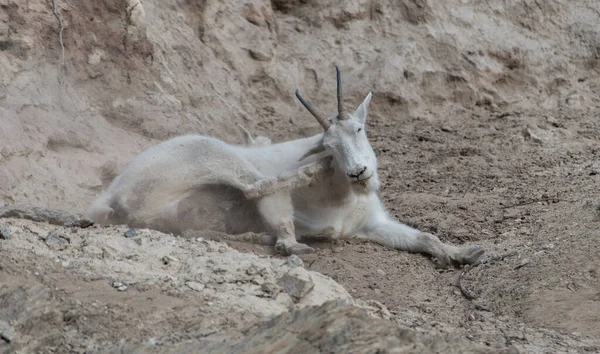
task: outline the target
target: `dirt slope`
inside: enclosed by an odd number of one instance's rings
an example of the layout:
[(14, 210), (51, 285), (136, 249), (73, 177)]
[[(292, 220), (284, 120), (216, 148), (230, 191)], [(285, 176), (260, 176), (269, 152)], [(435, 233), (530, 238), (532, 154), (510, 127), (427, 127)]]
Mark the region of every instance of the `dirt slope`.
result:
[[(600, 284), (598, 195), (600, 32), (600, 5), (594, 1), (396, 1), (193, 1), (120, 0), (82, 1), (0, 0), (0, 204), (24, 203), (81, 212), (124, 165), (147, 146), (172, 136), (189, 133), (210, 134), (234, 143), (243, 141), (235, 122), (276, 141), (316, 133), (319, 128), (292, 96), (297, 87), (322, 111), (334, 111), (334, 63), (342, 67), (348, 104), (357, 105), (371, 89), (373, 93), (368, 133), (380, 160), (383, 200), (398, 218), (453, 243), (476, 242), (487, 247), (489, 256), (511, 254), (468, 271), (461, 283), (478, 298), (468, 301), (456, 285), (459, 271), (438, 271), (428, 259), (353, 241), (320, 245), (318, 254), (302, 257), (307, 268), (332, 277), (357, 300), (377, 299), (391, 310), (389, 319), (406, 328), (456, 334), (478, 344), (502, 348), (514, 347), (526, 352), (600, 352)], [(3, 296), (27, 298), (39, 294), (44, 310), (21, 311), (23, 323), (2, 325), (39, 334), (37, 323), (54, 323), (71, 310), (84, 313), (86, 327), (68, 327), (43, 345), (83, 347), (118, 342), (122, 328), (131, 328), (130, 337), (138, 342), (179, 332), (193, 337), (223, 324), (197, 324), (192, 315), (204, 300), (191, 293), (180, 299), (167, 288), (152, 284), (148, 290), (160, 305), (149, 307), (134, 300), (135, 287), (120, 293), (104, 272), (114, 250), (93, 263), (73, 245), (57, 251), (12, 219), (15, 237), (0, 241)], [(139, 267), (128, 271), (143, 283), (159, 272), (156, 250), (141, 244)], [(125, 230), (86, 229), (90, 237), (113, 243), (120, 253)], [(64, 295), (58, 308), (50, 290), (55, 282), (80, 289)], [(71, 275), (54, 252), (65, 253), (88, 277)], [(260, 320), (262, 312), (253, 310), (248, 318), (232, 320), (231, 329)], [(240, 250), (265, 254), (272, 250), (244, 244), (229, 243)], [(34, 267), (44, 267), (55, 280), (39, 280)], [(183, 278), (191, 276), (186, 268), (166, 271)], [(167, 242), (167, 236), (154, 236), (150, 242)], [(224, 255), (246, 257), (227, 248)], [(100, 305), (80, 308), (76, 301)], [(65, 57), (58, 39), (61, 26)], [(180, 343), (176, 335), (166, 343)]]

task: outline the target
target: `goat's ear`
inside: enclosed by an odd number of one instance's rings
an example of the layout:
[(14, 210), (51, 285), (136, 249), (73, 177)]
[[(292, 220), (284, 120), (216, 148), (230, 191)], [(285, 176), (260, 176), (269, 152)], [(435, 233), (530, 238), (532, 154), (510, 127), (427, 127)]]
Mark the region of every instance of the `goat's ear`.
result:
[(254, 141), (250, 133), (245, 127), (240, 124), (237, 124), (244, 136), (245, 144), (248, 146), (253, 145)]
[(363, 125), (367, 119), (368, 107), (372, 96), (372, 92), (370, 92), (355, 112), (354, 115)]
[(308, 152), (303, 155), (299, 160), (300, 161), (301, 161), (308, 157), (322, 152), (325, 151), (325, 147), (323, 146), (323, 142), (321, 139), (316, 145), (310, 148)]

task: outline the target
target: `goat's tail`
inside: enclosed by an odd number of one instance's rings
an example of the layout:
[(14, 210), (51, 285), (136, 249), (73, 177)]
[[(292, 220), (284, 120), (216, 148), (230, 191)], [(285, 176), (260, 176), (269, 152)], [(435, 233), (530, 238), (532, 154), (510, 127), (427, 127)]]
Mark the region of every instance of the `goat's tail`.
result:
[(103, 224), (107, 223), (110, 218), (114, 213), (114, 209), (110, 206), (111, 204), (111, 199), (109, 195), (105, 192), (93, 202), (87, 212), (87, 217), (94, 221), (95, 223), (99, 224)]

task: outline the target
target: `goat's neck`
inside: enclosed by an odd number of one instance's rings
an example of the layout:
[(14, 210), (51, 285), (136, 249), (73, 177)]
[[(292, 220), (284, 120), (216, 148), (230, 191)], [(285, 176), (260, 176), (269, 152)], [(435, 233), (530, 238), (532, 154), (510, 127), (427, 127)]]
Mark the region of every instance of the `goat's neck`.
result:
[(379, 182), (376, 172), (369, 180), (368, 184), (352, 183), (351, 182), (346, 175), (345, 171), (339, 168), (334, 161), (333, 166), (334, 170), (332, 174), (327, 175), (322, 183), (316, 184), (313, 188), (319, 189), (319, 194), (336, 200), (344, 200), (348, 198), (352, 198), (355, 196), (362, 196), (373, 193), (378, 194)]

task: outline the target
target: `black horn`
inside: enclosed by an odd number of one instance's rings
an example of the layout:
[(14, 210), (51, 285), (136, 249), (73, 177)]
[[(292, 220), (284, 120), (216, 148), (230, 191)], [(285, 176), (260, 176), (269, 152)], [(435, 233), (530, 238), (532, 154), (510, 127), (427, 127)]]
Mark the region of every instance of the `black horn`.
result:
[(324, 129), (324, 130), (328, 130), (331, 124), (330, 123), (327, 119), (323, 118), (323, 116), (317, 113), (300, 94), (298, 90), (296, 90), (295, 94), (296, 96), (302, 104), (316, 119)]
[(343, 102), (342, 86), (341, 79), (341, 73), (339, 67), (336, 66), (337, 84), (337, 92), (338, 114), (338, 119), (340, 120), (344, 120), (349, 118), (349, 117), (345, 110)]

